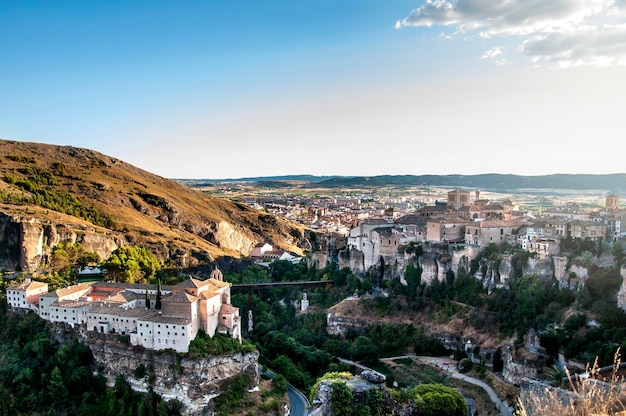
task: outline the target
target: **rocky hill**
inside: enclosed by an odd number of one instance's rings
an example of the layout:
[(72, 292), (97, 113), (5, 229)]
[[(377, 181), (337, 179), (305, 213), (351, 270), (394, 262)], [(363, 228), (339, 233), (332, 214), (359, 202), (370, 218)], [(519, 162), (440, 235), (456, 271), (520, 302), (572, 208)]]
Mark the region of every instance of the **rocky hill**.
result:
[(35, 268), (56, 244), (63, 242), (80, 242), (88, 249), (106, 257), (118, 246), (137, 245), (150, 249), (157, 257), (175, 267), (189, 267), (225, 256), (239, 257), (248, 255), (256, 243), (268, 242), (276, 247), (300, 254), (310, 247), (304, 229), (300, 226), (238, 203), (210, 196), (103, 154), (87, 149), (73, 147), (0, 140), (0, 267), (9, 270), (19, 267), (29, 269)]

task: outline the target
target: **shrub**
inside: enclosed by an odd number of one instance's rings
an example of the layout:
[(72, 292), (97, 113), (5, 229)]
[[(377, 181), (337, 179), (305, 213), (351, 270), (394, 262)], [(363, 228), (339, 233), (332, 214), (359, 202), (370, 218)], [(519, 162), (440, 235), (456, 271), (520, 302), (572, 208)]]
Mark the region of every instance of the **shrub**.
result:
[(626, 409), (626, 403), (624, 396), (623, 378), (617, 374), (620, 367), (620, 355), (618, 349), (614, 357), (613, 372), (604, 380), (599, 373), (598, 359), (595, 361), (593, 367), (587, 369), (584, 377), (572, 376), (567, 372), (569, 391), (561, 389), (548, 388), (537, 391), (533, 390), (526, 395), (524, 390), (518, 400), (518, 416), (551, 416), (555, 414), (562, 416), (595, 415), (621, 415)]

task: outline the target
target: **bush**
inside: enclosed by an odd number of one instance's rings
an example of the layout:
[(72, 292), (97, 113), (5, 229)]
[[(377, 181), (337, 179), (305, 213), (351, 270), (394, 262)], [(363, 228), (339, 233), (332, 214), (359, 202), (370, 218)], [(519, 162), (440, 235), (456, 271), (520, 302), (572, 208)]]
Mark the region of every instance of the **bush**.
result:
[(555, 414), (562, 416), (595, 415), (613, 415), (622, 414), (626, 409), (624, 400), (622, 383), (623, 379), (618, 374), (620, 363), (619, 348), (614, 356), (613, 372), (605, 379), (600, 376), (597, 358), (592, 368), (585, 373), (591, 377), (581, 378), (568, 375), (570, 394), (564, 394), (562, 390), (548, 388), (533, 390), (526, 393), (524, 390), (518, 400), (518, 410), (516, 414), (523, 416), (551, 416)]
[(461, 373), (466, 373), (472, 370), (473, 366), (473, 364), (471, 360), (467, 358), (465, 358), (460, 361), (458, 366)]

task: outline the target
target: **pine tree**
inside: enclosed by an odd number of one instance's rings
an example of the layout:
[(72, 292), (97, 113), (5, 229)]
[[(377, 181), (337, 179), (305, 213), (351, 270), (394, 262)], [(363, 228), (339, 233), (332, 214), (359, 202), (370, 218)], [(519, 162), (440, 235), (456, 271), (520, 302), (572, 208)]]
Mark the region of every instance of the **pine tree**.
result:
[[(146, 287), (145, 297), (146, 309), (150, 309), (150, 295), (148, 290)], [(158, 300), (158, 297), (157, 298)]]

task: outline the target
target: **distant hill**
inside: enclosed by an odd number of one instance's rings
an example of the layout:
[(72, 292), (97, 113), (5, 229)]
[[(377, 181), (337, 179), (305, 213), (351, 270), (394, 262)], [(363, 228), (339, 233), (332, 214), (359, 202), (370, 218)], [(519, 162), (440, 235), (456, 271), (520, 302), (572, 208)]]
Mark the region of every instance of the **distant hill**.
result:
[[(19, 252), (16, 239), (27, 240), (24, 231), (13, 231), (16, 222), (37, 222), (43, 230), (42, 236), (30, 238), (35, 242), (45, 239), (43, 248), (32, 246), (32, 250), (47, 250), (51, 244), (70, 238), (82, 238), (87, 231), (92, 234), (91, 242), (96, 237), (109, 238), (118, 245), (139, 245), (150, 249), (163, 260), (182, 265), (224, 256), (238, 257), (249, 253), (257, 242), (268, 242), (279, 248), (300, 253), (308, 246), (303, 227), (238, 203), (208, 195), (92, 150), (74, 147), (0, 140), (0, 255)], [(51, 227), (55, 230), (72, 229), (72, 233), (65, 234), (61, 231), (48, 231)]]
[(347, 188), (351, 187), (396, 186), (441, 186), (467, 188), (479, 188), (485, 190), (500, 192), (510, 192), (534, 190), (542, 190), (547, 191), (559, 189), (576, 190), (604, 190), (617, 193), (626, 193), (626, 173), (597, 175), (585, 174), (558, 174), (538, 176), (526, 176), (506, 174), (452, 175), (408, 175), (392, 176), (388, 175), (367, 177), (337, 177), (308, 185), (312, 187)]
[(391, 186), (437, 186), (476, 189), (498, 192), (539, 192), (544, 193), (557, 192), (561, 190), (597, 190), (626, 195), (626, 173), (608, 174), (555, 174), (549, 175), (527, 176), (508, 174), (492, 174), (462, 175), (458, 174), (448, 175), (390, 175), (368, 176), (325, 176), (303, 175), (260, 177), (252, 177), (236, 179), (176, 179), (176, 181), (191, 187), (199, 187), (221, 183), (235, 183), (239, 182), (254, 183), (259, 186), (274, 187), (285, 187), (296, 184), (305, 188), (365, 188)]
[(221, 183), (228, 183), (265, 182), (269, 183), (276, 182), (274, 183), (283, 182), (294, 182), (315, 183), (324, 181), (335, 178), (337, 176), (326, 176), (304, 175), (284, 175), (282, 176), (252, 177), (220, 179), (195, 179), (177, 178), (173, 180), (187, 186), (195, 187), (199, 187)]

